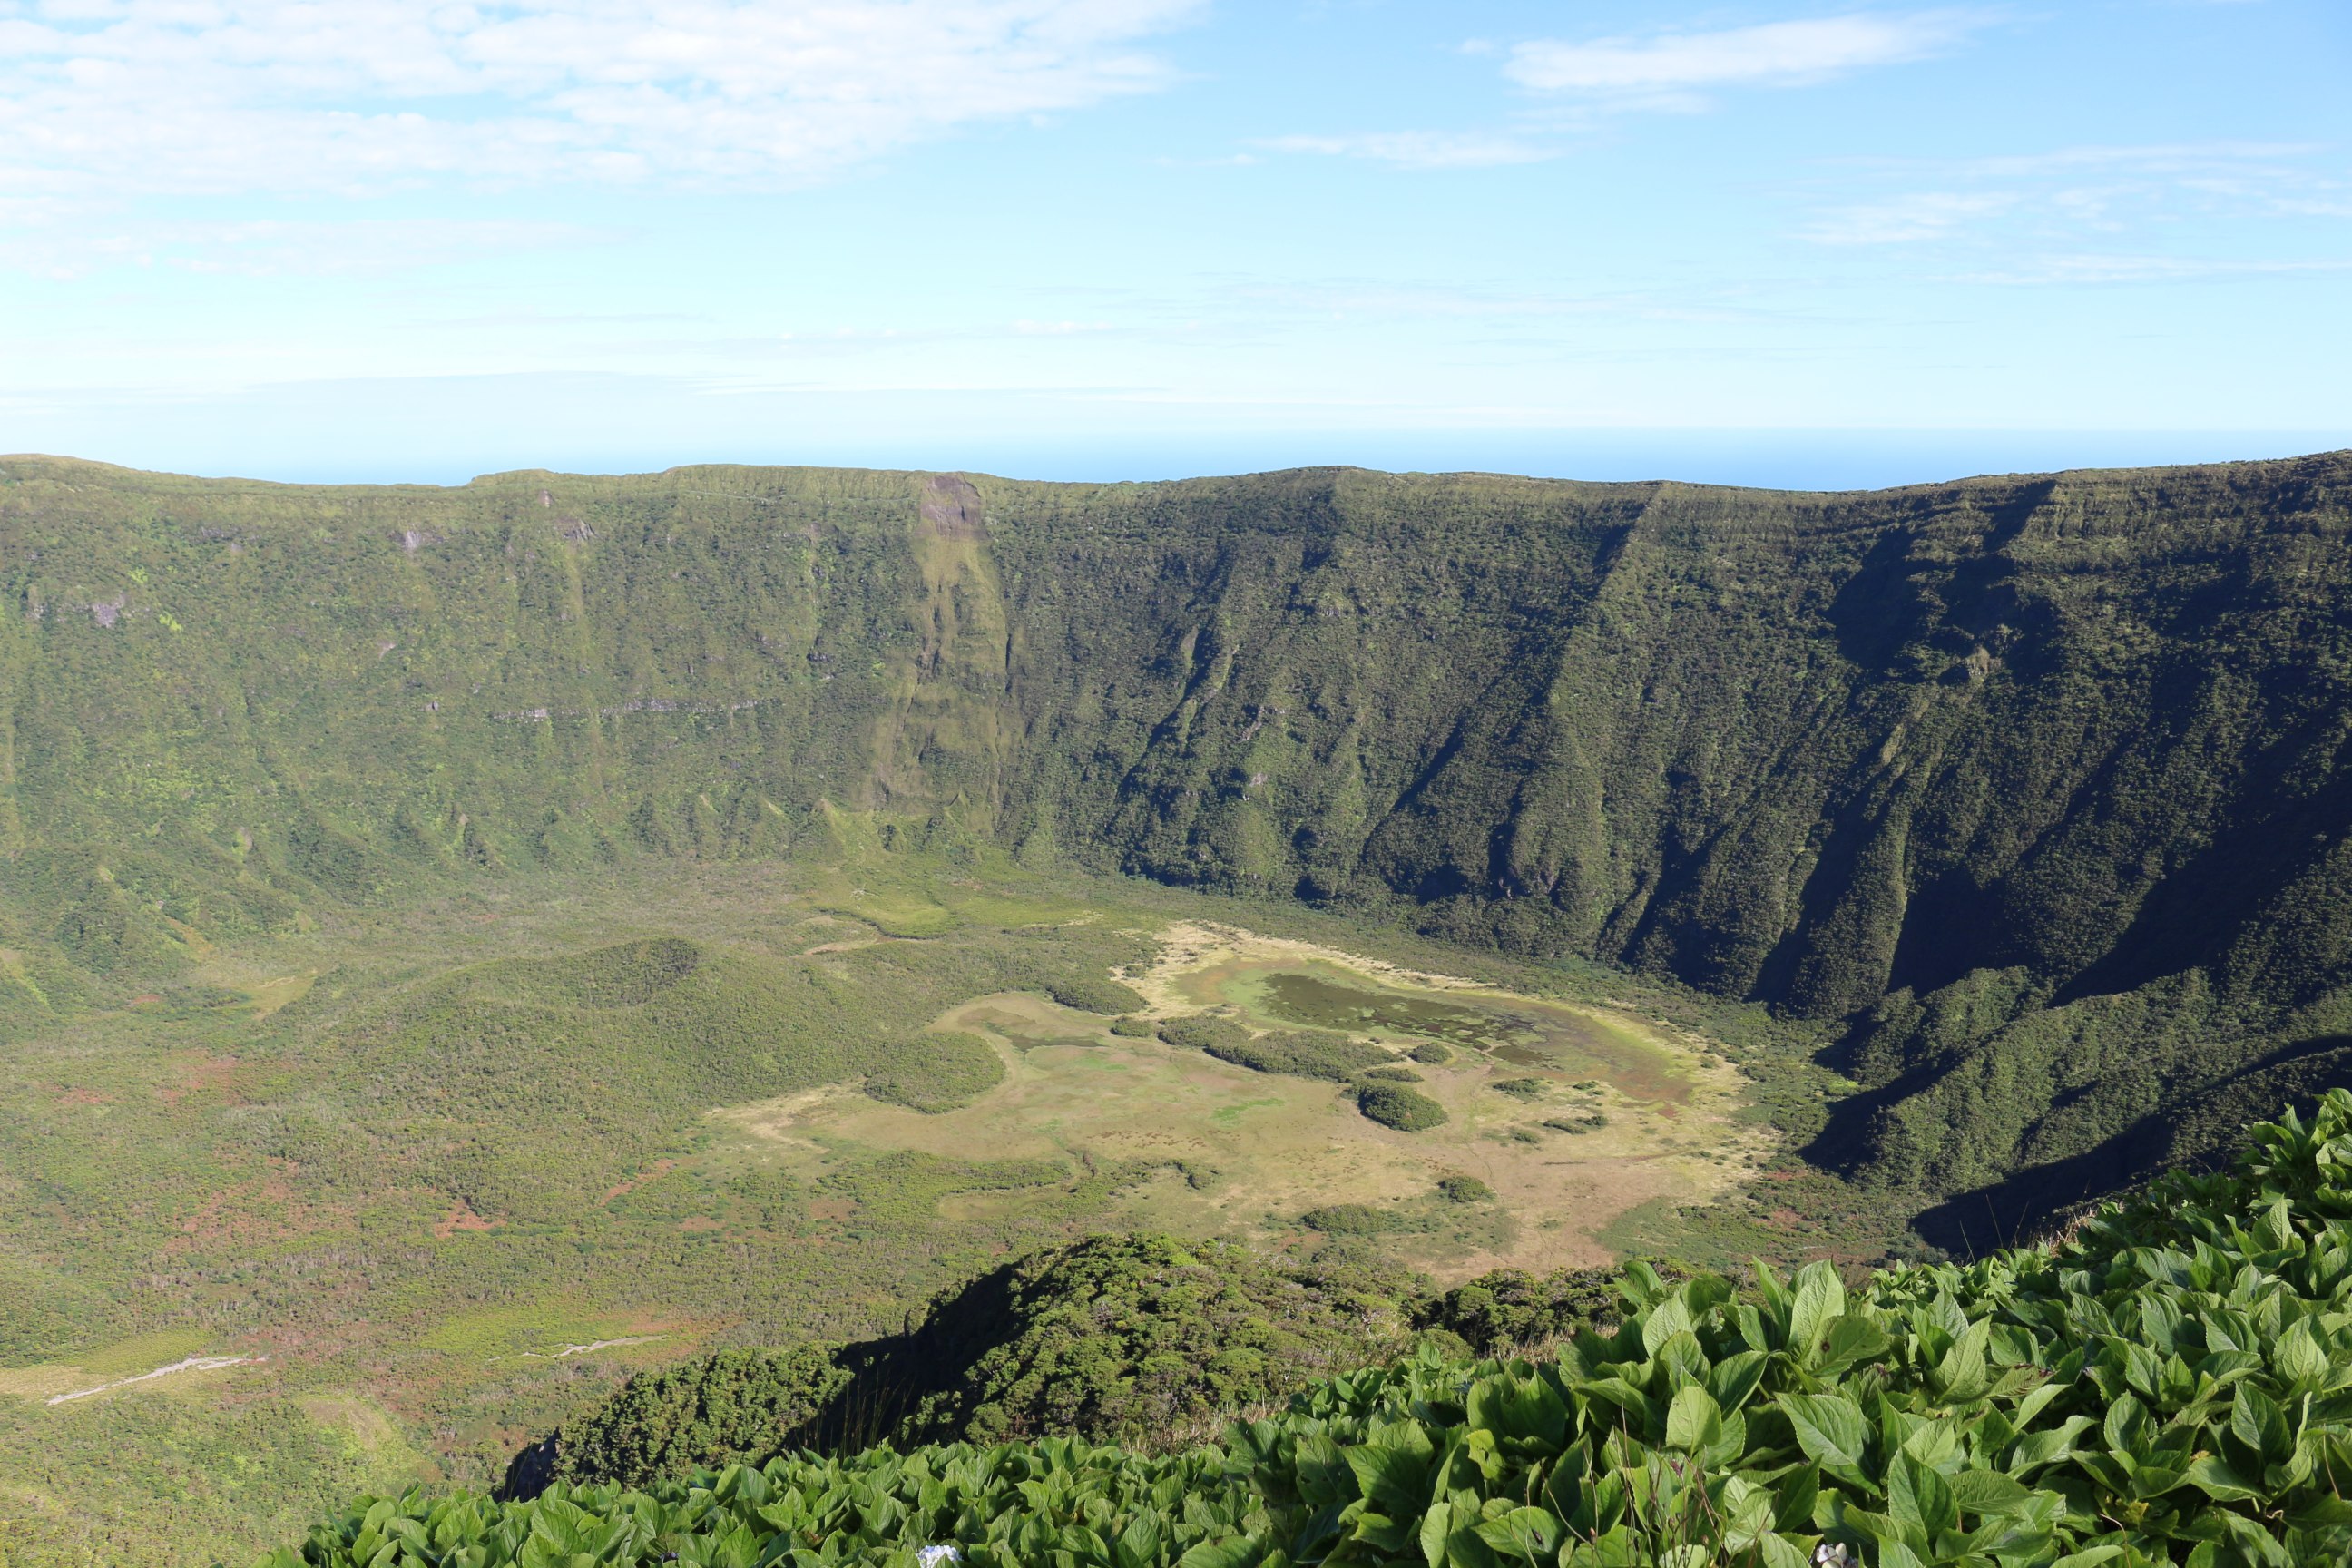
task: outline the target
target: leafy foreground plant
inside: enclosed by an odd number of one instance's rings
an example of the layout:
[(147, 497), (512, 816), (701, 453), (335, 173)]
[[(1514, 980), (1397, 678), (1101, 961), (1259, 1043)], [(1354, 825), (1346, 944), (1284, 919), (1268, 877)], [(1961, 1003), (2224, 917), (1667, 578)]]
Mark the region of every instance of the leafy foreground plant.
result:
[(2105, 1211), (2063, 1246), (1875, 1275), (1853, 1293), (1822, 1263), (1784, 1284), (1760, 1266), (1750, 1292), (1708, 1274), (1670, 1287), (1639, 1265), (1622, 1281), (1626, 1316), (1614, 1334), (1582, 1331), (1549, 1359), (1449, 1363), (1433, 1353), (1315, 1384), (1283, 1416), (1234, 1426), (1222, 1447), (1154, 1459), (1066, 1441), (780, 1460), (643, 1494), (585, 1489), (503, 1509), (475, 1500), (373, 1501), (268, 1565), (637, 1563), (911, 1563), (919, 1546), (952, 1543), (972, 1563), (1050, 1563), (1060, 1568), (1243, 1568), (1414, 1562), (1434, 1568), (1863, 1564), (2062, 1568), (2293, 1568), (2352, 1562), (2352, 1094), (2333, 1090), (2313, 1118), (2261, 1125), (2232, 1173), (2168, 1178), (2141, 1201)]

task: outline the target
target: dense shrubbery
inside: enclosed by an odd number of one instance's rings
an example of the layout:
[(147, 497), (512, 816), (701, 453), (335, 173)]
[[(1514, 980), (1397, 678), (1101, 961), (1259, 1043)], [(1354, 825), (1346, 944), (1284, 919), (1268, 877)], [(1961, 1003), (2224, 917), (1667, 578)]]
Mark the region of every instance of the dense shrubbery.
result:
[(1433, 1100), (1402, 1085), (1375, 1082), (1364, 1084), (1357, 1092), (1357, 1103), (1363, 1116), (1391, 1128), (1408, 1132), (1423, 1131), (1444, 1123), (1448, 1118), (1444, 1109)]
[(1300, 1030), (1279, 1032), (1244, 1040), (1222, 1042), (1203, 1048), (1213, 1057), (1259, 1072), (1340, 1082), (1347, 1082), (1366, 1068), (1389, 1063), (1394, 1058), (1379, 1047), (1351, 1040), (1345, 1036), (1319, 1031)]
[(1045, 983), (1044, 990), (1056, 1004), (1077, 1010), (1108, 1016), (1133, 1014), (1148, 1005), (1146, 999), (1133, 988), (1103, 976), (1076, 975), (1054, 977)]
[(850, 1381), (831, 1347), (805, 1346), (788, 1351), (730, 1350), (632, 1378), (620, 1391), (567, 1421), (551, 1442), (526, 1451), (509, 1475), (509, 1490), (534, 1496), (548, 1481), (604, 1481), (639, 1488), (751, 1457), (761, 1458), (814, 1441), (815, 1423)]
[[(1588, 1329), (1612, 1330), (1621, 1316), (1623, 1299), (1618, 1288), (1619, 1271), (1608, 1268), (1561, 1269), (1540, 1277), (1517, 1270), (1498, 1270), (1453, 1288), (1419, 1303), (1412, 1317), (1416, 1326), (1454, 1333), (1479, 1354), (1531, 1351)], [(1650, 1266), (1664, 1279), (1687, 1279), (1687, 1268), (1660, 1261)]]
[(974, 1035), (954, 1032), (931, 1032), (890, 1051), (865, 1080), (865, 1091), (869, 1097), (929, 1113), (941, 1112), (963, 1104), (1001, 1082), (1004, 1075), (1003, 1063), (987, 1041)]
[[(1824, 1557), (1894, 1568), (1945, 1563), (2004, 1568), (2302, 1568), (2352, 1560), (2352, 1094), (2336, 1090), (2313, 1119), (2263, 1125), (2232, 1173), (2166, 1179), (2147, 1198), (2094, 1216), (2064, 1245), (1874, 1275), (1855, 1290), (1822, 1263), (1783, 1283), (1760, 1266), (1749, 1289), (1706, 1273), (1673, 1284), (1639, 1265), (1622, 1279), (1615, 1331), (1581, 1328), (1540, 1361), (1449, 1362), (1433, 1352), (1308, 1386), (1283, 1416), (1234, 1426), (1222, 1447), (1154, 1460), (1055, 1440), (979, 1452), (962, 1447), (782, 1461), (644, 1496), (585, 1490), (500, 1509), (477, 1500), (366, 1502), (275, 1567), (392, 1563), (905, 1563), (919, 1544), (952, 1543), (973, 1563), (1052, 1562), (1068, 1568), (1241, 1568), (1399, 1562), (1444, 1568), (1751, 1565), (1798, 1568)], [(1582, 1278), (1448, 1306), (1454, 1321), (1513, 1341), (1560, 1322), (1556, 1304), (1597, 1295)]]
[(1248, 1030), (1233, 1019), (1211, 1014), (1201, 1014), (1169, 1019), (1159, 1026), (1158, 1034), (1164, 1042), (1175, 1047), (1214, 1053), (1220, 1048), (1236, 1046), (1251, 1038)]
[(1475, 1204), (1493, 1201), (1496, 1194), (1486, 1183), (1473, 1176), (1456, 1173), (1442, 1177), (1436, 1184), (1439, 1195), (1449, 1203), (1460, 1205)]
[(1200, 1050), (1217, 1058), (1261, 1072), (1346, 1083), (1369, 1068), (1392, 1064), (1395, 1058), (1386, 1050), (1333, 1032), (1313, 1029), (1283, 1031), (1255, 1037), (1236, 1022), (1210, 1014), (1171, 1019), (1159, 1026), (1160, 1037), (1176, 1047)]
[(1278, 1268), (1240, 1247), (1219, 1244), (1188, 1246), (1161, 1236), (1102, 1237), (1033, 1254), (940, 1295), (908, 1333), (836, 1349), (725, 1352), (631, 1379), (621, 1390), (564, 1423), (551, 1443), (529, 1449), (509, 1476), (509, 1489), (526, 1494), (549, 1481), (644, 1483), (737, 1460), (759, 1461), (795, 1445), (841, 1449), (879, 1439), (983, 1441), (1054, 1433), (1153, 1445), (1180, 1431), (1206, 1435), (1227, 1413), (1284, 1398), (1311, 1377), (1396, 1352), (1407, 1340), (1402, 1277), (1356, 1269)]

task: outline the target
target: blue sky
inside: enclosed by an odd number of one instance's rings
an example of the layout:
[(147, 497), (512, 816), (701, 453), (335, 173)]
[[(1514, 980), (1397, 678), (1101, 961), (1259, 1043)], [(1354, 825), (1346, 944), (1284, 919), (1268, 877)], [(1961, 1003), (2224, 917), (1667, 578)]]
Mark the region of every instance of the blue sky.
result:
[(875, 463), (1057, 477), (1142, 478), (1325, 462), (1848, 487), (1990, 469), (2257, 456), (2352, 444), (2352, 11), (2342, 0), (2096, 0), (1948, 6), (1082, 0), (0, 0), (0, 445), (205, 473), (444, 481), (516, 466), (625, 471), (699, 460)]

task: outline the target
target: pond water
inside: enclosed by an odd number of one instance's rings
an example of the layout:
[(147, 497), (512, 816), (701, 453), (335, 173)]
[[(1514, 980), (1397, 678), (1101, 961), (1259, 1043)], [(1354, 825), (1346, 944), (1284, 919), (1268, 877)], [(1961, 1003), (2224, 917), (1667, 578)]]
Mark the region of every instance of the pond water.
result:
[(1204, 1003), (1234, 1002), (1273, 1021), (1387, 1037), (1409, 1042), (1433, 1040), (1521, 1067), (1604, 1079), (1632, 1099), (1651, 1101), (1686, 1100), (1691, 1087), (1668, 1053), (1629, 1029), (1614, 1027), (1575, 1009), (1529, 997), (1484, 998), (1384, 985), (1331, 963), (1241, 960), (1188, 976), (1187, 991)]

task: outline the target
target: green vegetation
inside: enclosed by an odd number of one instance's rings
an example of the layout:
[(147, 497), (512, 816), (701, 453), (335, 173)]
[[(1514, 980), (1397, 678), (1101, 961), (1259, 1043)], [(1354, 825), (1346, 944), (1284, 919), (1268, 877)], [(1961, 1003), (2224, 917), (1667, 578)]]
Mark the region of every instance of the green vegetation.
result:
[[(510, 473), (450, 489), (303, 487), (184, 479), (41, 458), (0, 463), (0, 723), (3, 727), (0, 1027), (14, 1037), (172, 981), (209, 946), (536, 869), (597, 876), (643, 858), (742, 862), (864, 842), (969, 858), (983, 847), (1253, 896), (1280, 893), (1525, 955), (1611, 961), (1813, 1022), (1854, 1089), (1838, 1104), (1791, 1092), (1773, 1112), (1827, 1161), (1916, 1206), (1949, 1243), (1990, 1205), (1997, 1234), (2095, 1187), (2216, 1150), (2243, 1117), (2351, 1074), (2352, 923), (2326, 741), (2352, 699), (2352, 617), (2342, 614), (2352, 457), (2200, 469), (1993, 479), (1853, 497), (1318, 470), (1151, 486), (1056, 486), (919, 474), (705, 468), (625, 479)], [(947, 882), (924, 889), (837, 889), (828, 905), (891, 937), (932, 939), (956, 922)]]
[(1412, 1083), (1426, 1081), (1423, 1076), (1410, 1068), (1397, 1066), (1384, 1066), (1367, 1068), (1358, 1076), (1364, 1079), (1387, 1082)]
[(969, 1033), (945, 1031), (929, 1033), (889, 1051), (866, 1079), (865, 1090), (871, 1098), (930, 1113), (951, 1110), (1002, 1082), (1004, 1076), (1003, 1062), (987, 1041)]
[(816, 1423), (850, 1379), (829, 1347), (810, 1346), (782, 1352), (734, 1349), (633, 1377), (612, 1396), (566, 1420), (549, 1444), (528, 1449), (509, 1471), (508, 1490), (534, 1497), (551, 1482), (609, 1481), (637, 1488), (750, 1458), (762, 1458), (814, 1439)]
[(1322, 1206), (1307, 1212), (1301, 1221), (1309, 1229), (1331, 1236), (1371, 1236), (1393, 1233), (1409, 1227), (1402, 1216), (1361, 1204), (1346, 1204)]
[[(1325, 471), (1161, 486), (1041, 486), (940, 476), (709, 468), (623, 479), (507, 474), (453, 489), (259, 486), (12, 458), (0, 472), (0, 1516), (16, 1568), (155, 1556), (227, 1556), (358, 1487), (488, 1484), (520, 1442), (632, 1373), (733, 1344), (873, 1343), (933, 1292), (1040, 1247), (1139, 1224), (1429, 1263), (1542, 1240), (1511, 1161), (1573, 1169), (1575, 1228), (1604, 1247), (1874, 1259), (1916, 1219), (1927, 1255), (1982, 1256), (2084, 1198), (2221, 1152), (2242, 1120), (2352, 1079), (2352, 868), (2332, 746), (2352, 705), (2352, 457), (2217, 469), (2005, 479), (1843, 498)], [(1193, 1097), (1234, 1142), (1280, 1134), (1262, 1163), (1145, 1126), (1120, 1146), (1059, 1143), (1079, 1106), (1223, 1070), (1133, 1046), (1157, 932), (1171, 920), (1230, 922), (1397, 963), (1388, 978), (1260, 955), (1216, 1016), (1161, 1031), (1312, 1076)], [(1302, 1129), (1345, 1100), (1440, 1133), (1402, 1141), (1349, 1122), (1348, 1158), (1300, 1179)], [(1317, 1242), (1293, 1216), (1372, 1194), (1416, 1229)], [(1437, 1171), (1472, 1139), (1496, 1161), (1491, 1211), (1426, 1197)], [(951, 1135), (1025, 1085), (1035, 1121), (1003, 1148)], [(44, 1401), (194, 1358), (267, 1357), (49, 1406)], [(1482, 1091), (1507, 1072), (1552, 1085), (1557, 1118)], [(1372, 1036), (1434, 1071), (1425, 1095), (1381, 1073)], [(949, 1020), (975, 997), (1021, 995), (1026, 1021)], [(1755, 1185), (1702, 1216), (1686, 1205), (1742, 1178)], [(1607, 1083), (1607, 1116), (1559, 1088)], [(1307, 1037), (1267, 1046), (1239, 1017)]]
[(1129, 986), (1105, 977), (1076, 975), (1051, 979), (1044, 985), (1047, 994), (1059, 1005), (1076, 1010), (1109, 1016), (1129, 1015), (1146, 1006), (1146, 999)]
[(1496, 1195), (1492, 1188), (1478, 1178), (1458, 1173), (1443, 1177), (1437, 1184), (1439, 1194), (1450, 1204), (1474, 1204), (1492, 1202)]
[[(554, 1490), (530, 1505), (367, 1500), (268, 1568), (369, 1563), (393, 1542), (490, 1564), (575, 1551), (609, 1562), (898, 1563), (935, 1543), (983, 1565), (1051, 1560), (1106, 1568), (1402, 1562), (1475, 1568), (1518, 1561), (1585, 1568), (1719, 1563), (1794, 1568), (1832, 1558), (1885, 1568), (1948, 1563), (2300, 1568), (2352, 1554), (2352, 1512), (2339, 1489), (2352, 1460), (2352, 1094), (2333, 1091), (2312, 1121), (2262, 1125), (2231, 1174), (2169, 1177), (2145, 1199), (2092, 1216), (2062, 1246), (2006, 1251), (1976, 1263), (1885, 1270), (1851, 1290), (1825, 1262), (1785, 1283), (1760, 1264), (1748, 1290), (1705, 1272), (1675, 1284), (1638, 1265), (1620, 1281), (1613, 1331), (1585, 1325), (1537, 1359), (1450, 1361), (1436, 1352), (1309, 1385), (1280, 1417), (1235, 1422), (1222, 1443), (1154, 1459), (1059, 1438), (976, 1452), (966, 1447), (786, 1458), (642, 1494)], [(1565, 1280), (1523, 1316), (1454, 1298), (1501, 1338), (1581, 1293)]]
[(1119, 1236), (1043, 1250), (941, 1294), (907, 1333), (835, 1349), (809, 1347), (784, 1353), (729, 1351), (634, 1379), (607, 1399), (564, 1422), (549, 1446), (528, 1449), (509, 1475), (509, 1489), (529, 1494), (551, 1481), (643, 1484), (740, 1460), (758, 1462), (794, 1446), (856, 1447), (884, 1435), (905, 1443), (1071, 1435), (1152, 1446), (1208, 1435), (1225, 1413), (1282, 1400), (1314, 1376), (1396, 1351), (1404, 1340), (1402, 1276), (1354, 1269), (1282, 1269), (1229, 1244), (1186, 1245), (1162, 1236)]
[(1315, 1031), (1285, 1031), (1256, 1037), (1222, 1036), (1200, 1047), (1213, 1057), (1260, 1072), (1340, 1082), (1350, 1080), (1367, 1068), (1393, 1061), (1388, 1051), (1337, 1035)]
[[(1480, 1355), (1532, 1353), (1584, 1331), (1612, 1331), (1623, 1312), (1617, 1269), (1576, 1268), (1538, 1277), (1520, 1270), (1499, 1270), (1453, 1287), (1419, 1304), (1412, 1318), (1416, 1327), (1450, 1332)], [(1653, 1261), (1647, 1266), (1663, 1279), (1678, 1280), (1689, 1277), (1683, 1266)]]
[(1175, 1017), (1160, 1024), (1157, 1032), (1160, 1039), (1179, 1048), (1200, 1050), (1213, 1055), (1244, 1046), (1251, 1037), (1248, 1030), (1234, 1019), (1211, 1014), (1202, 1014)]
[(1488, 1086), (1494, 1090), (1522, 1100), (1532, 1101), (1545, 1097), (1549, 1086), (1545, 1080), (1538, 1079), (1512, 1079), (1494, 1081)]
[(1371, 1082), (1357, 1089), (1357, 1104), (1363, 1116), (1381, 1124), (1407, 1132), (1422, 1131), (1444, 1123), (1448, 1118), (1444, 1108), (1430, 1098), (1402, 1085)]

